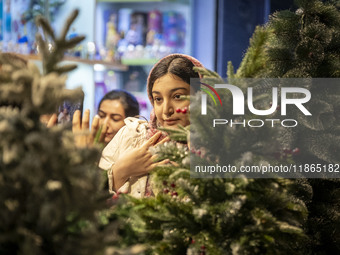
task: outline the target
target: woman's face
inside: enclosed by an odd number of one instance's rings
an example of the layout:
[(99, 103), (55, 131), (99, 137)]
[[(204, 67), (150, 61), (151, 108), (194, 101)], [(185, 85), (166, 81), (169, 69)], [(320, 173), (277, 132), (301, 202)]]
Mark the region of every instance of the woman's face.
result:
[(121, 100), (108, 100), (110, 99), (102, 101), (102, 102), (98, 110), (98, 114), (100, 118), (100, 125), (103, 125), (104, 121), (107, 120), (107, 126), (108, 128), (104, 139), (105, 143), (109, 143), (113, 138), (119, 130), (121, 128), (125, 125), (124, 121), (125, 117), (125, 112), (123, 106), (120, 101)]
[(189, 100), (184, 100), (179, 97), (190, 94), (190, 85), (185, 82), (175, 75), (171, 74), (166, 74), (156, 80), (153, 86), (152, 91), (153, 100), (155, 113), (157, 120), (162, 127), (171, 128), (177, 128), (177, 124), (178, 125), (186, 126), (190, 124), (189, 115), (188, 113), (176, 112), (177, 108), (182, 110), (189, 107)]

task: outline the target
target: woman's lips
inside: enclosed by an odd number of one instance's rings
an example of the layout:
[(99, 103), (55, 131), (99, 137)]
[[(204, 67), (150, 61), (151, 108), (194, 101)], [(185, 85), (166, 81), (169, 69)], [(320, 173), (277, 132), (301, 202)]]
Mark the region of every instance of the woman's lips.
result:
[(170, 126), (173, 125), (177, 124), (177, 123), (179, 119), (168, 119), (164, 120), (164, 123)]

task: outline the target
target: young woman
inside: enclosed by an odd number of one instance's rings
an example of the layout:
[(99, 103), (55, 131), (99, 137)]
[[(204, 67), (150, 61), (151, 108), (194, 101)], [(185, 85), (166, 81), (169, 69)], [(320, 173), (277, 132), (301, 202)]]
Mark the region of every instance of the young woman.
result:
[(107, 93), (101, 100), (98, 107), (99, 124), (100, 126), (106, 123), (106, 129), (105, 136), (103, 141), (105, 144), (109, 143), (119, 130), (121, 128), (125, 125), (124, 119), (128, 117), (135, 117), (139, 115), (139, 105), (136, 99), (133, 95), (126, 91), (122, 90), (114, 90)]
[(101, 133), (98, 141), (105, 144), (105, 145), (109, 143), (121, 128), (125, 125), (124, 120), (127, 117), (133, 117), (139, 115), (139, 105), (135, 97), (127, 91), (121, 90), (114, 90), (107, 93), (101, 100), (98, 107), (98, 114), (94, 118), (92, 123), (90, 135), (85, 136), (81, 135), (81, 131), (89, 131), (89, 122), (90, 110), (85, 110), (81, 121), (81, 112), (78, 110), (74, 113), (73, 118), (72, 128), (75, 135), (76, 144), (80, 147), (92, 145), (99, 127), (102, 127)]
[(148, 173), (156, 166), (168, 163), (168, 159), (159, 162), (155, 162), (157, 156), (152, 156), (148, 148), (170, 140), (159, 131), (157, 131), (157, 127), (177, 128), (178, 125), (186, 126), (190, 124), (188, 113), (184, 115), (183, 110), (189, 106), (188, 100), (182, 100), (180, 96), (186, 96), (190, 94), (190, 78), (199, 78), (199, 75), (193, 69), (194, 66), (202, 66), (199, 61), (189, 56), (181, 54), (172, 54), (162, 59), (154, 66), (149, 75), (147, 83), (148, 96), (154, 108), (151, 114), (150, 123), (133, 118), (126, 119), (126, 126), (121, 129), (114, 138), (103, 151), (99, 166), (103, 169), (108, 170), (109, 189), (112, 194), (116, 191), (124, 193), (129, 193), (133, 196), (140, 197), (151, 195), (152, 190), (149, 186), (148, 177)]

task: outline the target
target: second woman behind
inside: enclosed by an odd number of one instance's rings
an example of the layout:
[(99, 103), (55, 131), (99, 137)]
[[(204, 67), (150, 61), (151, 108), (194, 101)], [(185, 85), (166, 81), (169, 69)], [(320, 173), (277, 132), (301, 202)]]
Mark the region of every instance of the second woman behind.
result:
[(100, 126), (102, 128), (98, 142), (102, 143), (105, 145), (109, 143), (117, 133), (125, 124), (124, 119), (128, 117), (134, 117), (139, 115), (139, 105), (137, 99), (130, 93), (124, 90), (113, 90), (104, 95), (98, 106), (98, 111), (92, 122), (91, 131), (89, 135), (81, 135), (82, 131), (88, 134), (90, 118), (90, 111), (85, 109), (83, 117), (81, 119), (81, 113), (79, 110), (74, 113), (73, 118), (72, 129), (75, 135), (75, 139), (77, 146), (84, 147), (92, 145), (98, 130)]
[(106, 124), (105, 128), (106, 128), (105, 136), (102, 141), (107, 144), (112, 140), (119, 130), (121, 128), (125, 125), (124, 119), (128, 117), (135, 117), (139, 115), (139, 105), (136, 99), (133, 95), (126, 91), (122, 90), (114, 90), (107, 93), (101, 100), (98, 107), (98, 115), (100, 119), (99, 124), (101, 126)]

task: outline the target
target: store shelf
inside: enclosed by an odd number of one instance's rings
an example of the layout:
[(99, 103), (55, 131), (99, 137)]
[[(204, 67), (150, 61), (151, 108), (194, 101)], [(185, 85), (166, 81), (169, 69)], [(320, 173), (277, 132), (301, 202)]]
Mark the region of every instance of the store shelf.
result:
[(130, 65), (136, 66), (149, 65), (154, 65), (160, 59), (151, 59), (135, 58), (137, 59), (122, 58), (121, 62), (122, 62), (123, 65), (131, 66)]
[[(98, 64), (103, 65), (108, 69), (114, 70), (117, 71), (126, 71), (128, 70), (128, 66), (120, 63), (110, 62), (103, 61), (97, 60), (91, 60), (74, 57), (67, 56), (62, 60), (66, 61), (85, 64), (91, 65), (95, 65)], [(38, 55), (30, 54), (29, 55), (17, 54), (19, 56), (25, 59), (30, 60), (35, 60), (40, 61), (41, 59), (42, 58)]]

